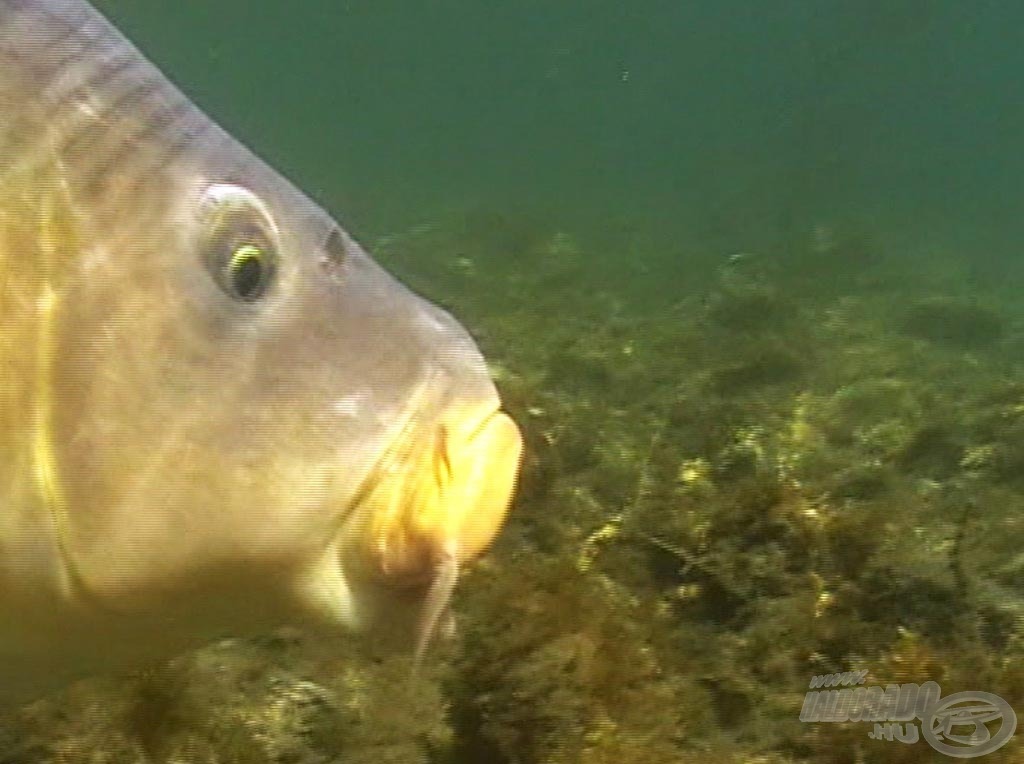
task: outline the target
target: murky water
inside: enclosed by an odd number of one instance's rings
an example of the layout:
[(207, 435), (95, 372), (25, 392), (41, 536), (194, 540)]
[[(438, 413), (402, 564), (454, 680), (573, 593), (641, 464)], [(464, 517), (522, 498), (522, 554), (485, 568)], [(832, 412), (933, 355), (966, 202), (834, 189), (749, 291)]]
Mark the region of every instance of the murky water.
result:
[[(405, 663), (304, 652), (299, 636), (219, 645), (136, 678), (90, 683), (11, 721), (6, 762), (97, 760), (367, 762), (881, 762), (936, 761), (938, 743), (977, 752), (974, 721), (935, 734), (937, 707), (897, 721), (878, 700), (858, 721), (834, 722), (809, 694), (812, 677), (858, 671), (863, 688), (939, 684), (942, 694), (988, 692), (1006, 702), (986, 728), (994, 735), (1024, 703), (1024, 316), (1020, 308), (1024, 113), (1024, 10), (1007, 3), (938, 1), (607, 2), (196, 2), (162, 6), (108, 0), (99, 6), (206, 111), (330, 210), (405, 281), (459, 316), (479, 340), (528, 442), (523, 478), (508, 527), (487, 560), (466, 578), (457, 598), (458, 625), (413, 693), (404, 689)], [(1013, 738), (984, 760), (1014, 762), (1022, 750)]]

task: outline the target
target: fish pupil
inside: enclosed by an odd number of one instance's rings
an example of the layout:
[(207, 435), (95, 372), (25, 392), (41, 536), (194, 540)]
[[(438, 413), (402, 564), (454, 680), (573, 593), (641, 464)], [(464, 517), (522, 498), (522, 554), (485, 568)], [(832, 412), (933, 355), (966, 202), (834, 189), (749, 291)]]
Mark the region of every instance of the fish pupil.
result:
[(249, 301), (258, 299), (265, 291), (266, 281), (266, 270), (262, 249), (252, 245), (244, 245), (234, 252), (229, 263), (229, 281), (236, 296), (242, 300)]

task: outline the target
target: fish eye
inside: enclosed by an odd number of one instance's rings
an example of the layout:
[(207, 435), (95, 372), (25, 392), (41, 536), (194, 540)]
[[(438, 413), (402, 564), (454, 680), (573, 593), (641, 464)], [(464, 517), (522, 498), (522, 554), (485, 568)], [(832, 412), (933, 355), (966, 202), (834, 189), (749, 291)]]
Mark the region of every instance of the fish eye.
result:
[(201, 207), (201, 231), (200, 252), (213, 279), (227, 295), (241, 302), (252, 303), (263, 297), (272, 286), (277, 266), (276, 229), (266, 208), (255, 194), (239, 186), (215, 183), (206, 190)]

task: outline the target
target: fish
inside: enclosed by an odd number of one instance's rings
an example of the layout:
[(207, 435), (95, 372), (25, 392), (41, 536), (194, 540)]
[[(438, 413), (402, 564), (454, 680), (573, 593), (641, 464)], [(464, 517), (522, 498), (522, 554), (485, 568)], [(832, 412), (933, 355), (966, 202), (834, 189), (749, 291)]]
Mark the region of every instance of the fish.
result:
[(371, 642), (406, 627), (418, 657), (442, 620), (460, 571), (488, 548), (505, 522), (521, 467), (522, 441), (473, 338), (451, 314), (402, 285), (320, 206), (207, 117), (94, 8), (82, 0), (0, 0), (0, 705), (11, 706), (42, 696), (84, 676), (130, 670), (227, 636), (245, 637), (290, 624), (326, 640), (367, 635)]

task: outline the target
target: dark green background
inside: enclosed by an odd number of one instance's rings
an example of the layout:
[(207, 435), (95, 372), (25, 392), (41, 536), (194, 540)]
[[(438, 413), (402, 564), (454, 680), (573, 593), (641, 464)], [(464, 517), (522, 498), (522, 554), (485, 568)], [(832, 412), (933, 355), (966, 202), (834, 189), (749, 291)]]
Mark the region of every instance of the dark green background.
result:
[(98, 4), (138, 45), (215, 118), (336, 213), (357, 234), (370, 237), (420, 222), (454, 206), (533, 206), (581, 229), (613, 220), (658, 237), (681, 238), (725, 249), (764, 246), (766, 236), (845, 220), (874, 233), (889, 232), (987, 253), (1015, 254), (1022, 231), (1024, 5), (986, 0), (785, 0), (757, 1), (461, 0), (351, 0), (176, 2), (105, 0)]

